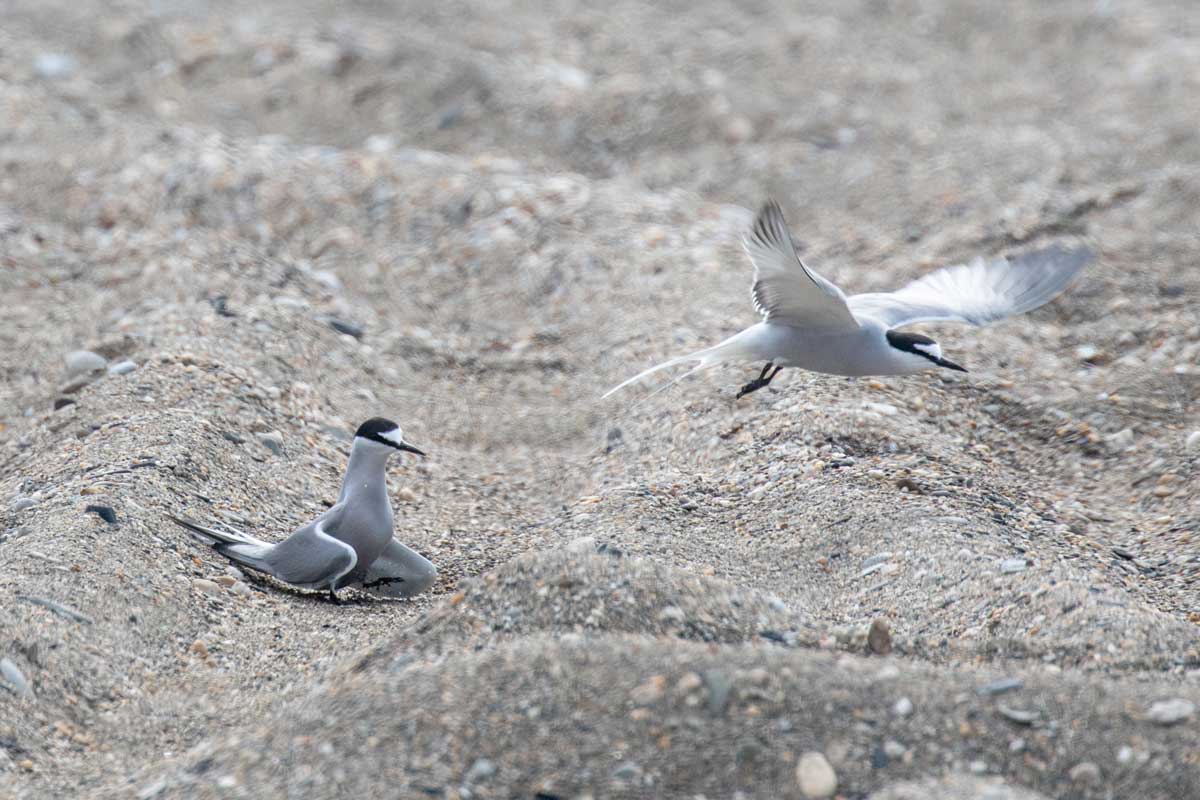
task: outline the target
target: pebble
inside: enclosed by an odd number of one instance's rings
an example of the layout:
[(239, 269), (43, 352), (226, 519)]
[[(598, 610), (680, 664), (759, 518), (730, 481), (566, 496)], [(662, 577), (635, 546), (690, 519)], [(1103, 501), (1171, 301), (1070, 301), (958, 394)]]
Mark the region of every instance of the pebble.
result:
[(1027, 560), (1023, 558), (1015, 558), (1013, 559), (1006, 559), (1000, 563), (1000, 572), (1003, 574), (1012, 574), (1022, 572), (1026, 570), (1028, 566)]
[(1094, 762), (1081, 762), (1070, 769), (1068, 774), (1072, 782), (1083, 784), (1092, 784), (1099, 783), (1102, 779), (1102, 774), (1100, 769)]
[(1190, 718), (1195, 712), (1196, 708), (1194, 702), (1181, 698), (1173, 698), (1173, 699), (1157, 701), (1150, 706), (1146, 712), (1148, 719), (1157, 724), (1166, 726), (1176, 724)]
[(641, 772), (641, 767), (635, 762), (625, 762), (615, 769), (612, 774), (613, 778), (620, 780), (629, 780), (637, 777)]
[(230, 590), (235, 594), (242, 597), (248, 597), (252, 595), (253, 591), (249, 585), (241, 581), (237, 581), (233, 585)]
[(823, 754), (819, 752), (806, 752), (801, 757), (796, 768), (796, 778), (802, 794), (807, 798), (828, 798), (833, 796), (837, 788), (837, 776), (832, 766)]
[(7, 658), (0, 658), (0, 678), (7, 684), (6, 688), (23, 697), (31, 697), (33, 693), (23, 673), (16, 664)]
[(65, 356), (67, 376), (71, 378), (81, 375), (86, 375), (104, 368), (108, 362), (105, 358), (91, 351), (82, 350), (71, 352)]
[(732, 687), (729, 679), (721, 670), (711, 669), (703, 672), (703, 679), (709, 690), (708, 709), (712, 714), (717, 715), (723, 714), (728, 703), (730, 692)]
[(906, 696), (898, 699), (893, 706), (892, 711), (895, 716), (900, 717), (906, 717), (912, 713), (914, 706), (911, 700)]
[(85, 508), (85, 513), (95, 513), (108, 524), (115, 525), (117, 521), (115, 510), (108, 506), (102, 505), (89, 504)]
[(221, 591), (221, 587), (213, 581), (205, 579), (193, 579), (192, 584), (193, 589), (206, 594), (213, 595), (218, 595)]
[(892, 556), (892, 552), (882, 552), (871, 556), (864, 560), (862, 564), (863, 569), (865, 570), (888, 561)]
[(283, 437), (281, 433), (277, 431), (257, 434), (258, 441), (275, 455), (281, 455), (283, 452)]
[(1200, 430), (1190, 432), (1185, 441), (1185, 448), (1187, 452), (1200, 452)]
[(354, 322), (334, 317), (326, 317), (321, 320), (334, 330), (342, 334), (358, 339), (363, 337), (365, 330), (363, 326)]
[(1134, 436), (1133, 432), (1130, 428), (1126, 428), (1118, 432), (1107, 437), (1107, 441), (1113, 448), (1121, 450), (1129, 449), (1134, 444)]
[(403, 487), (397, 491), (396, 496), (400, 501), (411, 502), (416, 500), (417, 495), (411, 488)]
[(231, 565), (225, 567), (224, 573), (238, 580), (245, 579), (245, 575), (238, 567)]
[(986, 684), (982, 686), (978, 690), (980, 694), (995, 695), (1017, 690), (1023, 688), (1023, 682), (1022, 678), (1011, 677), (1000, 679)]
[(107, 374), (111, 376), (118, 376), (127, 374), (136, 369), (137, 365), (134, 361), (125, 360), (108, 367)]
[(53, 80), (69, 77), (77, 67), (77, 62), (72, 56), (62, 53), (44, 52), (39, 54), (34, 58), (33, 68), (36, 75), (42, 79)]
[(689, 672), (682, 675), (675, 687), (676, 691), (681, 694), (688, 694), (701, 686), (704, 682), (696, 672)]
[(895, 740), (886, 740), (883, 746), (883, 750), (889, 758), (894, 759), (902, 757), (907, 751), (907, 747), (901, 743)]
[(642, 684), (634, 688), (630, 694), (631, 700), (638, 705), (647, 705), (655, 703), (663, 696), (665, 684), (665, 677), (658, 675), (652, 677)]
[(231, 575), (220, 575), (211, 580), (225, 588), (230, 588), (239, 582), (237, 578)]
[(209, 651), (207, 646), (203, 640), (196, 639), (189, 648), (189, 652), (193, 653), (201, 658), (207, 658), (209, 654)]
[(496, 773), (497, 769), (495, 765), (491, 760), (484, 758), (480, 758), (475, 761), (468, 770), (465, 779), (467, 783), (472, 783), (483, 782), (490, 778)]
[(862, 404), (864, 409), (878, 413), (885, 416), (893, 416), (897, 414), (899, 410), (896, 406), (886, 403), (866, 402)]
[(68, 395), (77, 393), (92, 382), (93, 376), (89, 374), (79, 376), (65, 383), (59, 387), (59, 394)]
[(12, 511), (17, 512), (23, 511), (36, 505), (37, 501), (33, 498), (25, 496), (15, 498), (11, 506)]
[(892, 639), (889, 627), (885, 621), (880, 618), (875, 618), (872, 622), (868, 632), (867, 641), (870, 651), (879, 655), (886, 655), (892, 651)]
[(1039, 715), (1037, 711), (1018, 709), (1011, 708), (1000, 704), (997, 709), (999, 714), (1014, 723), (1027, 726), (1032, 725), (1038, 719)]

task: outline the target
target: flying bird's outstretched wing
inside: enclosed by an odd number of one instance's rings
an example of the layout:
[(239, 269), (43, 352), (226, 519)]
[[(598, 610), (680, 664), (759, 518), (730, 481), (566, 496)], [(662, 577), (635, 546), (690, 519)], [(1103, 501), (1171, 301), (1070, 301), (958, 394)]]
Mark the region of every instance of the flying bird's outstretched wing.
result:
[(848, 307), (857, 317), (870, 317), (891, 328), (918, 322), (953, 321), (980, 326), (1010, 316), (1033, 310), (1052, 300), (1093, 257), (1092, 251), (1085, 247), (1069, 249), (1059, 244), (1016, 257), (1012, 260), (1000, 258), (989, 261), (977, 259), (968, 264), (947, 267), (928, 274), (891, 293), (873, 293), (854, 295), (848, 299)]
[(753, 262), (755, 272), (752, 294), (755, 307), (764, 317), (765, 321), (808, 328), (849, 329), (858, 326), (840, 289), (804, 265), (796, 253), (780, 207), (774, 200), (768, 200), (757, 215), (750, 233), (743, 239), (743, 246)]

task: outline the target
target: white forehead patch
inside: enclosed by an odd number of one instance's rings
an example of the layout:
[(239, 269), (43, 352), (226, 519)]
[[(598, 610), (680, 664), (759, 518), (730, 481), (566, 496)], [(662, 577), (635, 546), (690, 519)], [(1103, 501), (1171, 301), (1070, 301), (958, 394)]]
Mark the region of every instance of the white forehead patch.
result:
[(385, 439), (397, 445), (403, 444), (402, 430), (399, 426), (389, 431), (385, 432), (379, 434), (381, 438)]
[(935, 358), (941, 358), (941, 353), (940, 346), (936, 343), (923, 344), (919, 343), (914, 343), (913, 348)]

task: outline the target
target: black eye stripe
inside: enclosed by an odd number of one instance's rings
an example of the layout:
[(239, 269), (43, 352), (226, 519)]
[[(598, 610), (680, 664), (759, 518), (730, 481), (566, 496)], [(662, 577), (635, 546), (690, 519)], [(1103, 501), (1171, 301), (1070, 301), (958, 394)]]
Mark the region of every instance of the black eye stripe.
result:
[(920, 356), (936, 363), (937, 357), (928, 352), (919, 349), (917, 345), (927, 346), (936, 345), (935, 341), (928, 337), (918, 334), (888, 330), (885, 335), (891, 347)]

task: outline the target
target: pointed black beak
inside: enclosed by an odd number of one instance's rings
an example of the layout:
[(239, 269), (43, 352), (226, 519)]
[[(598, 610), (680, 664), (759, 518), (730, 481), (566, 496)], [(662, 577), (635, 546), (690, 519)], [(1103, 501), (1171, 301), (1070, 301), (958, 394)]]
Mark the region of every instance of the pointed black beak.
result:
[(939, 366), (958, 371), (967, 372), (969, 371), (967, 369), (955, 363), (943, 358), (938, 358), (933, 361)]
[(424, 457), (426, 453), (419, 449), (405, 442), (402, 442), (398, 445), (393, 445), (397, 449), (413, 453)]

